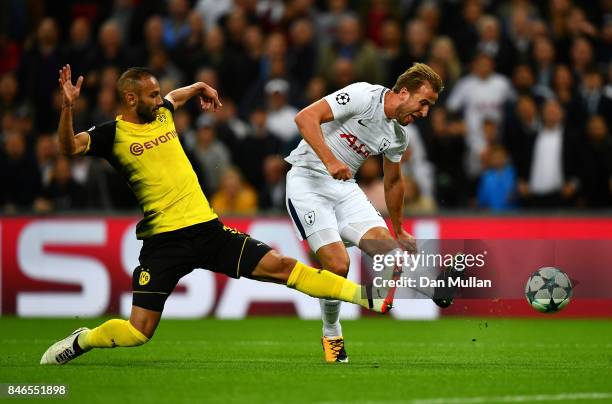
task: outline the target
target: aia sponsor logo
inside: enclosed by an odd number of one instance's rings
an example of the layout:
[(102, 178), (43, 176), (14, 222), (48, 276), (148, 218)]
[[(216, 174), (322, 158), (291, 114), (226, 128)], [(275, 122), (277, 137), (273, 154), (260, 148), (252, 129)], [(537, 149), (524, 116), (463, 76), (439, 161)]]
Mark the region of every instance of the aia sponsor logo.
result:
[(355, 135), (349, 134), (341, 133), (339, 138), (345, 139), (349, 147), (358, 154), (363, 156), (364, 158), (368, 158), (370, 155), (370, 151), (367, 150), (367, 146), (358, 139)]
[(168, 142), (174, 138), (178, 137), (176, 130), (172, 130), (151, 140), (143, 142), (144, 143), (135, 142), (130, 145), (130, 153), (136, 156), (140, 156), (148, 149), (152, 149), (158, 146)]

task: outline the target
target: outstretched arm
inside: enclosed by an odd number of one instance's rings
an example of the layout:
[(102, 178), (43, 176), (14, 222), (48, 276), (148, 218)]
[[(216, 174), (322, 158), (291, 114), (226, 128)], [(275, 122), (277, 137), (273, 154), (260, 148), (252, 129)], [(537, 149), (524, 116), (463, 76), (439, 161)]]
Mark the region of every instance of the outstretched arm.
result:
[(223, 106), (219, 100), (217, 91), (210, 86), (202, 82), (196, 82), (194, 84), (176, 89), (167, 94), (165, 98), (173, 104), (175, 110), (179, 108), (183, 105), (190, 99), (195, 96), (199, 96), (200, 105), (203, 111), (207, 111), (211, 110), (214, 111)]
[(70, 65), (65, 65), (59, 72), (59, 83), (62, 90), (62, 108), (58, 128), (58, 132), (60, 151), (65, 155), (75, 155), (85, 153), (89, 140), (89, 134), (86, 132), (82, 132), (74, 136), (72, 117), (72, 109), (73, 105), (80, 93), (81, 86), (83, 82), (83, 76), (79, 76), (75, 86), (71, 81), (71, 70)]
[(335, 118), (328, 102), (322, 99), (304, 108), (295, 116), (295, 122), (302, 136), (305, 140), (313, 149), (324, 164), (332, 177), (341, 180), (347, 180), (351, 178), (352, 174), (348, 166), (336, 158), (324, 140), (320, 124), (331, 121)]
[(393, 229), (397, 239), (407, 251), (416, 251), (416, 243), (414, 237), (404, 230), (402, 226), (403, 216), (404, 193), (405, 193), (403, 180), (401, 172), (401, 163), (396, 163), (389, 160), (383, 156), (384, 184), (385, 200), (389, 213)]

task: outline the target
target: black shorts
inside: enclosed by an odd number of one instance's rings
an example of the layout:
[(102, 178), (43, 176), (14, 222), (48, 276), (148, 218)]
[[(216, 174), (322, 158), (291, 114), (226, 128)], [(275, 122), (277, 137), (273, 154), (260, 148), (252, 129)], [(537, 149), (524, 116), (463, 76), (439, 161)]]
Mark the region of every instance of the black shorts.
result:
[(134, 270), (132, 283), (133, 291), (133, 305), (147, 309), (162, 312), (167, 299), (180, 279), (197, 268), (201, 268), (224, 274), (233, 278), (244, 276), (249, 277), (263, 256), (272, 249), (268, 245), (252, 238), (248, 235), (225, 226), (216, 219), (174, 231), (158, 234), (145, 239), (139, 257), (140, 265)]

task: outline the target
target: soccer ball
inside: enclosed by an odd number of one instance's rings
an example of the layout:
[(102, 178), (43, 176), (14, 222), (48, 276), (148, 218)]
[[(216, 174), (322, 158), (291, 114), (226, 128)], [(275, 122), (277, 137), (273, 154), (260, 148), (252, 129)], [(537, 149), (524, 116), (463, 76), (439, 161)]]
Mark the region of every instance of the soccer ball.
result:
[(551, 313), (558, 312), (568, 304), (572, 295), (572, 285), (571, 281), (567, 275), (559, 269), (552, 267), (544, 267), (539, 269), (530, 276), (525, 287), (525, 295), (528, 302), (534, 309), (544, 313)]

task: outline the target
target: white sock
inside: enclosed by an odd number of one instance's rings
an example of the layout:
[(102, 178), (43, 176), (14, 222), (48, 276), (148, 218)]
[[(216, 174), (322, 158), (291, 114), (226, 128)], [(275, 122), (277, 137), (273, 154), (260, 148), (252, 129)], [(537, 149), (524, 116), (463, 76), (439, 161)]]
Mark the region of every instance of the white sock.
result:
[(341, 301), (337, 300), (319, 299), (321, 309), (323, 324), (323, 335), (327, 337), (333, 337), (342, 336), (342, 329), (339, 320)]

